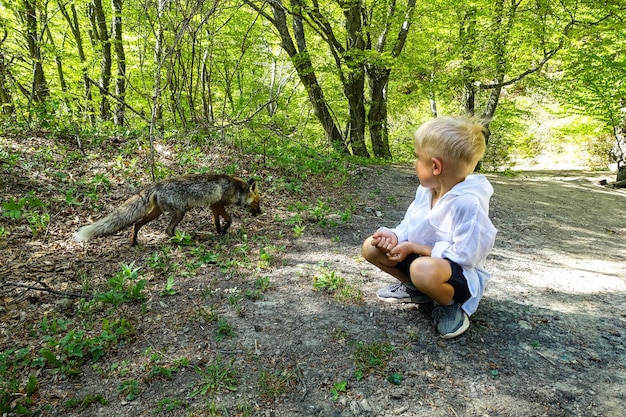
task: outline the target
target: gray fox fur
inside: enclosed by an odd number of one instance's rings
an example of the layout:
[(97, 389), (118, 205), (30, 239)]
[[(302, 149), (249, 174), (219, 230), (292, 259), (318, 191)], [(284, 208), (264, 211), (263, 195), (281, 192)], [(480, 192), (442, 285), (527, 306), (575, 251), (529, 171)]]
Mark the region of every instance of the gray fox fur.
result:
[[(120, 206), (107, 216), (89, 225), (81, 227), (74, 235), (75, 241), (88, 241), (94, 237), (110, 235), (133, 224), (130, 238), (132, 246), (137, 244), (137, 235), (142, 226), (158, 217), (164, 212), (171, 213), (171, 220), (165, 231), (169, 236), (173, 236), (176, 227), (189, 209), (196, 207), (210, 207), (213, 215), (215, 227), (219, 233), (224, 234), (232, 223), (231, 216), (225, 211), (225, 206), (236, 205), (247, 207), (253, 215), (261, 214), (257, 183), (252, 179), (247, 182), (239, 178), (226, 175), (196, 174), (170, 178), (153, 183), (128, 199)], [(222, 226), (220, 216), (226, 221)]]

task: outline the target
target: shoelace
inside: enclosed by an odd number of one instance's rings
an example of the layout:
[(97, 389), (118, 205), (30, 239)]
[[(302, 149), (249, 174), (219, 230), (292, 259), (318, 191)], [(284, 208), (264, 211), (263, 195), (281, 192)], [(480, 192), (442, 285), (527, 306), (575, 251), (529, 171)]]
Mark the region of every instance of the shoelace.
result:
[(406, 288), (404, 284), (402, 283), (397, 283), (394, 287), (389, 290), (392, 292), (402, 291), (406, 292)]
[(433, 310), (432, 314), (432, 318), (435, 323), (438, 323), (442, 317), (443, 316), (449, 311), (451, 306), (442, 306), (440, 305)]

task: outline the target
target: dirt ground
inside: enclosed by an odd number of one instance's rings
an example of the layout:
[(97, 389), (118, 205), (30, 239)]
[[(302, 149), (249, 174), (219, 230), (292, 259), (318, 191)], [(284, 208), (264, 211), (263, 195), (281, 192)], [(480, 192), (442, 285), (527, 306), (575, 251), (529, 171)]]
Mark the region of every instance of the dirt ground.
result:
[[(341, 191), (356, 207), (350, 219), (335, 226), (309, 221), (301, 236), (294, 236), (291, 225), (278, 221), (294, 201), (273, 204), (280, 196), (267, 196), (264, 216), (253, 218), (237, 210), (229, 238), (213, 237), (209, 210), (185, 219), (179, 227), (204, 244), (242, 250), (242, 246), (279, 248), (261, 271), (244, 267), (239, 274), (208, 262), (190, 275), (177, 277), (176, 295), (160, 296), (166, 282), (163, 277), (147, 275), (149, 296), (143, 307), (122, 305), (119, 310), (134, 323), (134, 338), (126, 345), (118, 346), (96, 362), (83, 365), (79, 376), (65, 377), (47, 368), (32, 370), (40, 385), (33, 399), (39, 415), (94, 416), (369, 416), (606, 416), (624, 416), (626, 396), (626, 192), (599, 186), (599, 179), (611, 179), (610, 174), (577, 171), (520, 173), (514, 176), (487, 175), (495, 189), (490, 214), (498, 230), (497, 242), (486, 266), (493, 276), (467, 333), (452, 341), (439, 339), (427, 313), (412, 305), (391, 305), (376, 300), (375, 291), (393, 280), (362, 260), (360, 243), (379, 226), (397, 224), (413, 197), (417, 181), (410, 166), (355, 168), (353, 185)], [(46, 313), (78, 320), (79, 299), (67, 300), (48, 292), (9, 287), (5, 283), (44, 284), (60, 290), (84, 291), (85, 280), (98, 289), (124, 263), (134, 262), (146, 270), (150, 255), (168, 246), (172, 258), (185, 259), (193, 249), (168, 243), (160, 220), (143, 227), (138, 248), (129, 247), (126, 232), (84, 244), (72, 242), (71, 235), (90, 215), (88, 207), (76, 207), (53, 216), (45, 233), (35, 237), (4, 219), (2, 223), (10, 233), (0, 237), (0, 317), (2, 321), (0, 352), (37, 343), (29, 329), (36, 328)], [(217, 358), (230, 361), (239, 378), (236, 391), (218, 390), (191, 396), (201, 383), (198, 371)], [(362, 291), (361, 302), (342, 302), (311, 284), (322, 271), (331, 271)], [(384, 363), (360, 378), (355, 378), (355, 347), (382, 343), (395, 347)], [(5, 195), (22, 195), (32, 189), (44, 196), (46, 184), (17, 180), (21, 175), (3, 171)], [(228, 296), (250, 286), (253, 278), (268, 277), (271, 285), (258, 300), (241, 299), (235, 309)], [(166, 378), (148, 378), (147, 371), (156, 354), (163, 364), (184, 356), (190, 363)], [(227, 320), (235, 334), (219, 342), (215, 338), (215, 324), (197, 315), (212, 309)], [(283, 391), (274, 396), (260, 395), (260, 374), (284, 375)], [(63, 408), (64, 400), (91, 394), (103, 395), (108, 401), (77, 409)], [(130, 189), (113, 186), (105, 201), (105, 212), (120, 202)], [(137, 397), (130, 400), (120, 388), (129, 378), (139, 383)], [(248, 241), (236, 240), (238, 223), (247, 226)], [(308, 194), (329, 196), (322, 184)], [(348, 381), (333, 399), (332, 390), (341, 381)], [(388, 381), (391, 374), (402, 376), (399, 385)], [(163, 399), (180, 406), (167, 411)]]

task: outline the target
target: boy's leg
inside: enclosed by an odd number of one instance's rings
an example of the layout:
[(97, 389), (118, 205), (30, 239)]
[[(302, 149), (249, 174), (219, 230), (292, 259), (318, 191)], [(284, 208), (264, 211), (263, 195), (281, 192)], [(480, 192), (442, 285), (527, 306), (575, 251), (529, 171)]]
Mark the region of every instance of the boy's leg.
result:
[(396, 267), (398, 263), (394, 261), (389, 260), (385, 252), (384, 252), (377, 247), (371, 244), (372, 238), (371, 236), (365, 240), (362, 246), (362, 256), (369, 262), (391, 275), (397, 278), (400, 282), (405, 283), (411, 282), (410, 276)]
[(362, 249), (362, 256), (369, 262), (398, 279), (398, 282), (377, 291), (377, 297), (384, 301), (394, 303), (432, 303), (432, 300), (414, 287), (409, 276), (409, 269), (411, 262), (417, 258), (417, 255), (400, 263), (389, 260), (385, 252), (376, 247), (371, 244), (371, 237), (364, 242)]
[(443, 338), (453, 338), (465, 332), (470, 327), (470, 322), (466, 313), (462, 310), (461, 305), (471, 296), (461, 267), (455, 263), (446, 259), (422, 257), (411, 264), (410, 275), (415, 286), (435, 300), (439, 304), (432, 313), (434, 324)]

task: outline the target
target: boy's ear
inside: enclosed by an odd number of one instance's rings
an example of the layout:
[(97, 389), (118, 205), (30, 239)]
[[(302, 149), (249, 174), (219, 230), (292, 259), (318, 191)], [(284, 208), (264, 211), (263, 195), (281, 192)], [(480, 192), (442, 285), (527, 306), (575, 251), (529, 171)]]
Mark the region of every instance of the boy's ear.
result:
[(443, 163), (441, 159), (436, 157), (432, 157), (431, 160), (433, 168), (433, 174), (435, 175), (439, 175), (442, 173), (443, 167)]

